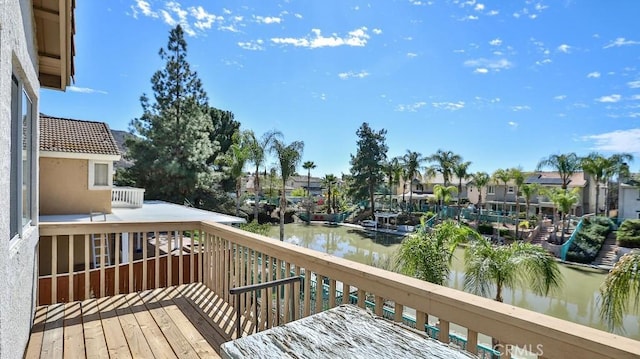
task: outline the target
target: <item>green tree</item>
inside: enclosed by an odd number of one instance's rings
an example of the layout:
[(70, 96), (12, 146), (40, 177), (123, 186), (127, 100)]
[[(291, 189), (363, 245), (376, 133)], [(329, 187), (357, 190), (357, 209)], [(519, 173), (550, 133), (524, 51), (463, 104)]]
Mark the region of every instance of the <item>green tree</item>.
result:
[(403, 240), (395, 256), (395, 266), (401, 273), (440, 285), (445, 285), (449, 277), (451, 264), (455, 248), (461, 243), (466, 242), (470, 238), (476, 238), (480, 235), (470, 228), (458, 226), (455, 222), (448, 220), (436, 225), (431, 231), (425, 227), (425, 220), (423, 216), (420, 229)]
[(629, 307), (629, 303), (633, 302), (635, 312), (639, 312), (640, 305), (640, 252), (636, 251), (623, 255), (610, 271), (600, 289), (601, 296), (600, 307), (600, 315), (602, 319), (606, 321), (610, 329), (616, 329), (621, 327), (624, 313), (628, 311)]
[(562, 189), (566, 191), (573, 175), (580, 170), (581, 162), (580, 158), (574, 153), (570, 153), (568, 154), (555, 154), (541, 160), (538, 164), (536, 170), (539, 171), (544, 168), (551, 168), (558, 172), (562, 182)]
[(509, 170), (503, 169), (498, 169), (493, 173), (492, 177), (494, 181), (498, 182), (502, 182), (504, 186), (503, 197), (503, 203), (502, 207), (503, 215), (505, 215), (505, 217), (507, 212), (506, 209), (506, 198), (508, 186), (507, 186), (509, 181), (511, 180), (511, 174)]
[(536, 183), (526, 183), (520, 186), (520, 190), (525, 200), (527, 218), (529, 215), (529, 213), (531, 201), (535, 195), (537, 195), (540, 189), (540, 185)]
[[(583, 171), (591, 176), (596, 186), (596, 201), (595, 199), (596, 215), (599, 211), (600, 185), (603, 183), (607, 184), (613, 176), (620, 173), (623, 169), (626, 162), (633, 160), (633, 156), (627, 153), (615, 154), (607, 158), (597, 153), (594, 152), (581, 159), (581, 167)], [(605, 203), (605, 210), (607, 217), (609, 208), (607, 200)]]
[(254, 219), (258, 220), (260, 196), (260, 177), (259, 173), (260, 167), (264, 164), (268, 152), (272, 147), (273, 142), (277, 139), (282, 139), (282, 133), (276, 130), (270, 130), (272, 131), (265, 132), (259, 140), (251, 130), (249, 140), (248, 138), (250, 154), (249, 161), (255, 165), (254, 180)]
[(453, 173), (453, 169), (454, 165), (462, 160), (461, 156), (456, 154), (451, 151), (445, 151), (438, 149), (436, 153), (428, 157), (427, 156), (427, 160), (435, 163), (432, 167), (435, 171), (439, 172), (443, 175), (444, 185), (448, 186)]
[(515, 193), (516, 215), (516, 222), (515, 235), (517, 239), (518, 237), (519, 228), (520, 208), (519, 197), (520, 197), (519, 193), (521, 188), (524, 183), (526, 174), (521, 170), (523, 169), (519, 168), (512, 168), (509, 170), (511, 179), (514, 181), (515, 187)]
[(569, 191), (556, 188), (548, 191), (551, 200), (554, 204), (558, 210), (562, 211), (562, 216), (561, 221), (562, 225), (561, 236), (561, 243), (564, 243), (564, 234), (568, 227), (568, 219), (567, 215), (571, 210), (573, 206), (579, 202), (580, 198), (580, 188), (576, 187)]
[(218, 161), (222, 166), (227, 175), (234, 180), (235, 185), (236, 205), (235, 212), (236, 216), (240, 216), (240, 204), (242, 185), (244, 174), (243, 170), (250, 156), (250, 143), (251, 131), (243, 131), (241, 132), (236, 132), (232, 137), (233, 140), (231, 145), (227, 154)]
[(304, 147), (304, 143), (301, 141), (295, 141), (287, 145), (282, 141), (278, 139), (275, 139), (272, 144), (272, 148), (276, 154), (277, 160), (279, 167), (282, 184), (280, 202), (280, 240), (284, 241), (284, 219), (287, 206), (286, 193), (286, 181), (296, 172), (296, 168), (299, 164), (301, 160)]
[(402, 167), (400, 163), (401, 157), (395, 157), (385, 163), (383, 167), (383, 171), (388, 177), (389, 202), (389, 206), (391, 207), (392, 197), (394, 185), (399, 185), (402, 172)]
[(375, 210), (374, 193), (379, 184), (384, 181), (383, 164), (387, 160), (386, 129), (375, 131), (370, 128), (369, 124), (365, 122), (361, 126), (356, 132), (358, 139), (356, 156), (352, 155), (350, 160), (351, 168), (352, 182), (349, 188), (349, 195), (358, 200), (368, 198), (372, 212), (372, 217)]
[(210, 158), (209, 163), (214, 163), (217, 157), (217, 154), (226, 154), (233, 142), (232, 137), (235, 132), (240, 130), (240, 123), (234, 119), (234, 115), (232, 111), (221, 110), (214, 107), (209, 107), (209, 114), (212, 124), (212, 132), (208, 135), (212, 144), (218, 144), (218, 152), (216, 153)]
[(310, 223), (310, 218), (311, 206), (310, 185), (310, 170), (316, 168), (316, 164), (312, 161), (305, 161), (303, 164), (303, 168), (307, 170), (308, 171), (307, 182), (307, 189), (306, 187), (307, 195), (307, 219), (308, 219), (307, 223)]
[(453, 194), (457, 192), (457, 188), (454, 186), (447, 186), (436, 184), (434, 187), (434, 195), (436, 199), (440, 204), (440, 208), (438, 212), (441, 214), (442, 208), (445, 203), (449, 203), (453, 198)]
[(333, 192), (332, 191), (332, 186), (335, 186), (337, 182), (337, 179), (335, 175), (331, 174), (326, 174), (322, 180), (322, 184), (327, 188), (327, 213), (332, 213), (332, 203), (331, 201)]
[(461, 160), (453, 165), (452, 172), (458, 178), (457, 197), (457, 221), (459, 225), (460, 219), (461, 207), (460, 198), (462, 191), (462, 181), (469, 179), (470, 175), (468, 172), (468, 169), (471, 164), (471, 161), (462, 162)]
[(482, 194), (483, 189), (490, 183), (491, 179), (488, 173), (480, 171), (475, 173), (471, 175), (472, 179), (471, 184), (477, 187), (479, 193), (477, 205), (480, 210), (483, 207)]
[(403, 165), (405, 169), (405, 172), (410, 182), (409, 204), (410, 212), (414, 211), (413, 210), (412, 196), (413, 190), (413, 180), (416, 176), (420, 176), (420, 168), (422, 163), (427, 160), (419, 153), (414, 151), (407, 150), (407, 153), (402, 157), (403, 161)]
[(191, 70), (186, 58), (187, 46), (182, 28), (178, 26), (171, 30), (167, 47), (160, 50), (160, 57), (165, 63), (163, 68), (154, 73), (152, 79), (153, 101), (144, 94), (140, 97), (143, 113), (141, 117), (133, 120), (130, 125), (132, 136), (126, 141), (130, 156), (135, 162), (131, 170), (138, 186), (144, 187), (149, 198), (159, 199), (177, 203), (189, 202), (198, 203), (197, 193), (210, 190), (214, 186), (213, 173), (209, 163), (215, 149), (209, 137), (212, 130), (212, 122), (209, 116), (208, 99), (197, 73)]
[(558, 288), (561, 284), (561, 275), (558, 264), (552, 256), (543, 248), (529, 243), (515, 242), (509, 245), (494, 246), (488, 239), (480, 237), (468, 246), (465, 255), (465, 266), (464, 287), (472, 293), (487, 297), (495, 286), (495, 301), (503, 302), (503, 288), (515, 289), (516, 287), (529, 288), (535, 293), (541, 295), (546, 295), (552, 290)]

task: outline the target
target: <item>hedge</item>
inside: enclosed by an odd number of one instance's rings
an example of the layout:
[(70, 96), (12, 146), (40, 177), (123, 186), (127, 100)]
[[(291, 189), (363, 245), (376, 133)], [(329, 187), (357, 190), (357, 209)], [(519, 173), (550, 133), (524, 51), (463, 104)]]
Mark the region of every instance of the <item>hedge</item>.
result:
[(580, 263), (592, 263), (597, 256), (610, 232), (614, 229), (614, 223), (608, 218), (602, 217), (583, 218), (583, 224), (579, 232), (578, 232), (567, 253), (567, 260)]
[(620, 246), (632, 248), (640, 248), (640, 219), (627, 219), (622, 223), (618, 229), (617, 234), (617, 239)]

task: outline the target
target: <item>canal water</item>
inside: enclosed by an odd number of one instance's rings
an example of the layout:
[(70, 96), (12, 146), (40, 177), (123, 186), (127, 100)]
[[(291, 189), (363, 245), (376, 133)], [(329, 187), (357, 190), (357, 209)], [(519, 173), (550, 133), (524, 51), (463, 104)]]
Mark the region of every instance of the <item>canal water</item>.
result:
[[(563, 284), (559, 290), (545, 297), (534, 294), (528, 289), (504, 290), (504, 302), (513, 305), (602, 330), (606, 330), (606, 326), (599, 316), (599, 289), (606, 275), (599, 271), (562, 265)], [(345, 226), (309, 225), (293, 223), (285, 225), (285, 241), (294, 244), (365, 264), (388, 268), (402, 240), (402, 237), (357, 229)], [(448, 286), (457, 289), (463, 290), (464, 262), (464, 249), (456, 249)], [(620, 334), (640, 341), (640, 315), (627, 313), (624, 318), (624, 333)], [(268, 234), (273, 238), (279, 238), (279, 226), (274, 226)]]

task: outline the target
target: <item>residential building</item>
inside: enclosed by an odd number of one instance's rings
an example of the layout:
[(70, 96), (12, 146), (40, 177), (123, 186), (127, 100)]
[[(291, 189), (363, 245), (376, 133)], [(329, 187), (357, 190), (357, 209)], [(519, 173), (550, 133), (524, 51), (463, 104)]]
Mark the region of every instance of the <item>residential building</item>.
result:
[[(437, 172), (434, 176), (428, 177), (415, 178), (409, 183), (400, 182), (393, 191), (394, 193), (393, 198), (394, 202), (401, 203), (403, 199), (408, 203), (410, 196), (414, 206), (421, 208), (430, 203), (435, 203), (434, 188), (437, 185), (445, 185), (443, 174)], [(460, 193), (456, 192), (453, 197), (454, 202), (459, 198), (462, 203), (468, 202), (474, 186), (470, 185), (471, 178), (466, 179), (462, 179), (461, 183), (462, 189)], [(454, 186), (457, 190), (460, 182), (458, 178), (454, 176), (449, 179), (448, 186)]]
[(36, 297), (38, 226), (38, 112), (41, 87), (63, 90), (69, 85), (74, 74), (74, 52), (73, 35), (75, 31), (74, 18), (75, 1), (27, 0), (3, 0), (0, 19), (0, 136), (3, 140), (0, 144), (0, 230), (3, 238), (0, 242), (0, 275), (3, 289), (0, 293), (0, 358), (15, 358), (22, 357), (33, 319)]
[(622, 221), (626, 219), (640, 219), (640, 182), (631, 180), (620, 184), (618, 192), (618, 221)]

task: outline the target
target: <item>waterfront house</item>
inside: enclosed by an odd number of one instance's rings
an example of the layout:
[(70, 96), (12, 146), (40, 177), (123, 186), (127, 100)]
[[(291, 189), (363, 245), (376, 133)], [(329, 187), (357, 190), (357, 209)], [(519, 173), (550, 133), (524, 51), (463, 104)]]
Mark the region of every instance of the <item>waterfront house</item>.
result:
[(640, 219), (640, 183), (636, 180), (628, 180), (624, 183), (620, 183), (618, 193), (618, 221), (621, 222), (626, 219)]

